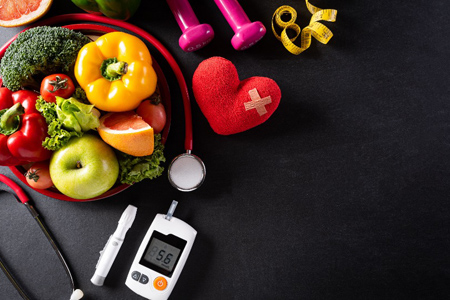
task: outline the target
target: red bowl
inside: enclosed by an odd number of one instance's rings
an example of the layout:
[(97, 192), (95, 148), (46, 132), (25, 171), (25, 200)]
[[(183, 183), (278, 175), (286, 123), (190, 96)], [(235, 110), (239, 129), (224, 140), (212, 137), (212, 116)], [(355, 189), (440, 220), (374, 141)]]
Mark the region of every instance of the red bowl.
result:
[[(87, 199), (75, 199), (67, 196), (59, 192), (56, 188), (42, 189), (35, 189), (28, 184), (24, 175), (27, 169), (23, 166), (11, 166), (10, 169), (20, 180), (31, 188), (40, 193), (49, 197), (65, 201), (80, 202), (99, 200), (118, 194), (129, 187), (129, 185), (119, 183), (103, 194), (93, 198)], [(154, 68), (158, 78), (158, 87), (160, 91), (161, 99), (166, 111), (167, 118), (165, 127), (161, 133), (162, 137), (161, 142), (165, 144), (169, 132), (171, 120), (171, 105), (169, 87), (163, 72), (158, 64), (152, 56), (153, 68)], [(86, 35), (93, 37), (102, 35), (106, 33), (117, 31), (119, 31), (115, 29), (107, 26), (94, 24), (75, 24), (71, 25), (61, 26), (63, 27), (80, 32)], [(7, 48), (10, 44), (17, 36), (15, 36), (0, 49), (0, 59), (3, 57)], [(45, 23), (40, 23), (40, 25), (45, 25)]]

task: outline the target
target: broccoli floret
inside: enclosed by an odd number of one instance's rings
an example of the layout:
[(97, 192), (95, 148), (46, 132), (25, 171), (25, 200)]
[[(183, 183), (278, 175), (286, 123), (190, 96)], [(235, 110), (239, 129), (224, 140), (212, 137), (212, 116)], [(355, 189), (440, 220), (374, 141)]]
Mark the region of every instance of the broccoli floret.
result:
[(28, 30), (19, 34), (7, 49), (0, 63), (0, 75), (3, 80), (3, 84), (9, 89), (13, 91), (19, 90), (22, 87), (39, 86), (39, 77), (59, 72), (68, 72), (73, 66), (76, 60), (78, 52), (83, 46), (91, 41), (87, 36), (65, 28), (60, 27), (40, 26)]
[(76, 87), (74, 94), (73, 93), (72, 97), (75, 98), (81, 102), (86, 104), (90, 104), (87, 98), (85, 91), (80, 87)]

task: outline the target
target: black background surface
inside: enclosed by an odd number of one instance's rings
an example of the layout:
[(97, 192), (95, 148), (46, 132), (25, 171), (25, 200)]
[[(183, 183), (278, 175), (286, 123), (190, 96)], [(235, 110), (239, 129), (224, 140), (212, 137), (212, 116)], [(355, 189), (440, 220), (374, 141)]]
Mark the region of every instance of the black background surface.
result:
[[(179, 192), (170, 186), (165, 174), (157, 180), (137, 184), (120, 194), (104, 200), (85, 203), (69, 203), (49, 198), (25, 187), (61, 248), (86, 299), (141, 299), (124, 285), (129, 268), (147, 228), (157, 213), (165, 213), (173, 199), (180, 201), (175, 215), (197, 229), (198, 235), (190, 256), (170, 299), (448, 299), (450, 295), (449, 222), (450, 170), (449, 33), (449, 1), (353, 1), (312, 1), (315, 6), (338, 9), (337, 23), (325, 23), (335, 34), (327, 46), (314, 40), (310, 49), (298, 56), (289, 54), (272, 35), (270, 21), (273, 13), (280, 5), (289, 4), (298, 10), (300, 27), (308, 25), (310, 15), (303, 1), (240, 1), (250, 19), (262, 21), (268, 30), (266, 36), (254, 47), (243, 52), (234, 51), (230, 43), (233, 32), (213, 1), (190, 1), (201, 23), (212, 24), (216, 35), (211, 44), (196, 53), (184, 53), (177, 44), (181, 32), (165, 1), (143, 1), (138, 13), (128, 21), (151, 33), (168, 48), (180, 65), (190, 88), (193, 73), (201, 61), (212, 56), (224, 56), (236, 65), (241, 79), (253, 76), (265, 76), (274, 79), (281, 88), (282, 98), (278, 109), (266, 123), (240, 134), (222, 137), (213, 132), (193, 97), (194, 153), (203, 159), (207, 168), (206, 182), (199, 190), (189, 193)], [(3, 192), (0, 203), (0, 254), (34, 299), (68, 299), (70, 294), (68, 279), (47, 241), (25, 208)], [(138, 215), (102, 288), (90, 283), (100, 251), (117, 226), (117, 221), (128, 204), (138, 206)], [(172, 96), (172, 124), (165, 151), (168, 161), (184, 151), (184, 123), (182, 103), (175, 78), (160, 56), (154, 54), (169, 79)], [(68, 0), (56, 0), (46, 17), (82, 11)], [(0, 279), (0, 299), (21, 299), (2, 273)], [(22, 28), (4, 29), (0, 30), (0, 44), (4, 44)], [(0, 171), (18, 181), (8, 168), (2, 167)]]

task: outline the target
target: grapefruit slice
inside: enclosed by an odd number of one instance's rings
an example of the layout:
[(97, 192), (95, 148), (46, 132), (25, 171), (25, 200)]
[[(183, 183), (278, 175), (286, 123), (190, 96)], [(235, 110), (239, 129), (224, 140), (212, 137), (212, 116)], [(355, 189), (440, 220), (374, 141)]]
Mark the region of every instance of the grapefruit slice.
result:
[(12, 27), (21, 26), (33, 22), (43, 16), (50, 8), (53, 0), (0, 0), (0, 26), (7, 27)]
[(98, 132), (104, 141), (114, 148), (132, 156), (144, 156), (152, 154), (154, 149), (154, 132), (152, 127), (148, 124), (139, 116), (132, 111), (127, 112), (109, 113), (100, 118), (100, 125), (98, 128)]

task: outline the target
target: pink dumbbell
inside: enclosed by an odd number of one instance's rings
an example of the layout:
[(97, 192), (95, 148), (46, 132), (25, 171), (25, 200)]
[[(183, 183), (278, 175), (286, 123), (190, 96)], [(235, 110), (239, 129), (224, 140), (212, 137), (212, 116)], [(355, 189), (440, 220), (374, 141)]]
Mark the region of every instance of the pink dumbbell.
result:
[(189, 52), (197, 50), (205, 46), (212, 40), (214, 36), (214, 32), (212, 28), (209, 24), (200, 24), (192, 8), (187, 0), (166, 0), (175, 18), (183, 33), (179, 40), (179, 45), (184, 51)]
[(219, 8), (229, 24), (232, 28), (235, 33), (231, 41), (233, 47), (237, 50), (244, 50), (252, 46), (262, 38), (265, 34), (266, 30), (263, 24), (259, 21), (251, 23), (248, 17), (240, 5), (237, 0), (215, 0), (216, 4)]

